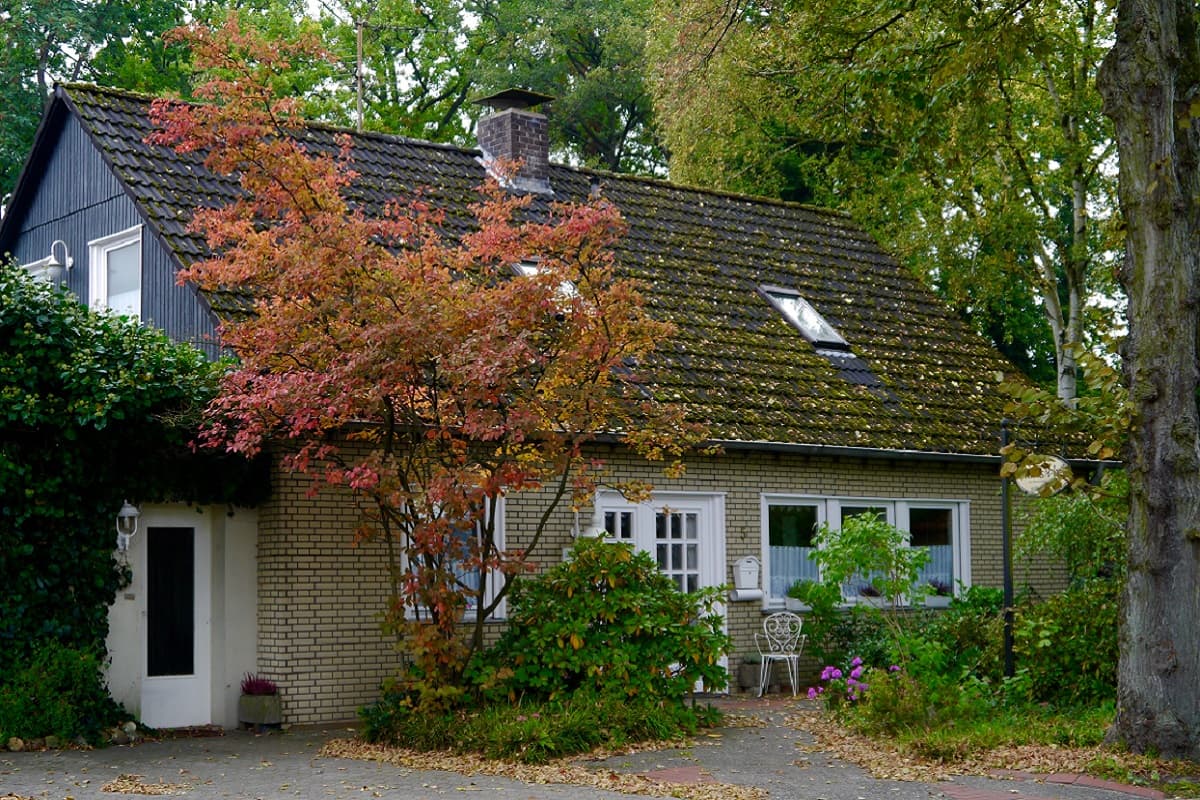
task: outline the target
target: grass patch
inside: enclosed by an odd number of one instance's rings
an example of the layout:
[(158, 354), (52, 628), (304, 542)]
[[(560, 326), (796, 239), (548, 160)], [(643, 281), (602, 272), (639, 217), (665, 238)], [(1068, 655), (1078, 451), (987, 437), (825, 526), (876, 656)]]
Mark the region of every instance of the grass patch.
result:
[(1065, 708), (1048, 708), (1040, 706), (1003, 707), (994, 709), (986, 715), (972, 716), (931, 727), (914, 728), (897, 732), (895, 740), (904, 752), (937, 761), (954, 762), (989, 750), (1027, 745), (1081, 748), (1099, 746), (1113, 719), (1114, 709), (1111, 703), (1096, 707)]
[(679, 702), (644, 700), (626, 697), (597, 697), (594, 693), (581, 692), (567, 698), (542, 702), (527, 701), (440, 712), (421, 712), (406, 705), (404, 697), (396, 693), (363, 710), (364, 736), (368, 741), (424, 750), (446, 750), (459, 753), (477, 753), (485, 757), (540, 765), (556, 758), (590, 752), (598, 748), (615, 749), (646, 741), (674, 741), (692, 735), (700, 728), (720, 724), (720, 712), (709, 706), (693, 708)]

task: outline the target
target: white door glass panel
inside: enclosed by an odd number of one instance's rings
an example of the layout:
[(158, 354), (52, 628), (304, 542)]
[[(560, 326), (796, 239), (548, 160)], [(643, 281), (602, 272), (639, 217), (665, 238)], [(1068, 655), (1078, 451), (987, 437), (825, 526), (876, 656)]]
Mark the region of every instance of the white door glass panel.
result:
[(667, 508), (655, 511), (655, 549), (657, 564), (660, 571), (672, 579), (680, 590), (687, 592), (696, 591), (701, 585), (699, 526), (699, 514), (695, 511), (674, 511)]

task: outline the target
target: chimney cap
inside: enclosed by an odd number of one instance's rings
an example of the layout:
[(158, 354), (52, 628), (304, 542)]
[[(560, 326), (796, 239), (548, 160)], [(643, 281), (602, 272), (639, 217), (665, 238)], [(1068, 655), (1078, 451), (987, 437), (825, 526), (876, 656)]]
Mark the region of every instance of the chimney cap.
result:
[(530, 108), (554, 100), (553, 96), (518, 88), (510, 88), (488, 96), (475, 99), (472, 103), (478, 105), (488, 106), (497, 111), (513, 108), (518, 109)]

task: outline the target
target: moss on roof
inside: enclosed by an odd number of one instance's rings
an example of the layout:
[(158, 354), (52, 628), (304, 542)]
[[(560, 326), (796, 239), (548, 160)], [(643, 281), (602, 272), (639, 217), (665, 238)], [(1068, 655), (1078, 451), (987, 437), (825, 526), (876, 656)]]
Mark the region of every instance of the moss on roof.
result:
[[(677, 324), (678, 333), (643, 370), (655, 394), (687, 402), (692, 417), (709, 422), (715, 439), (968, 454), (995, 454), (1004, 399), (996, 391), (995, 374), (1014, 372), (1014, 367), (846, 216), (837, 212), (565, 166), (551, 166), (550, 180), (557, 200), (583, 200), (597, 175), (605, 196), (619, 207), (630, 227), (617, 252), (622, 270), (647, 282), (651, 311)], [(149, 97), (73, 84), (64, 90), (67, 102), (170, 251), (184, 265), (207, 255), (203, 240), (185, 230), (194, 207), (223, 205), (238, 195), (237, 183), (208, 174), (197, 157), (147, 145)], [(470, 224), (465, 208), (485, 176), (476, 151), (386, 135), (352, 133), (354, 166), (359, 173), (351, 198), (369, 210), (419, 188), (461, 228)], [(756, 290), (761, 283), (795, 288), (837, 329), (878, 381), (873, 388), (851, 381), (783, 319)], [(333, 149), (336, 129), (314, 124), (303, 133), (310, 147)], [(208, 298), (218, 315), (238, 312), (238, 296), (216, 294)], [(545, 209), (546, 199), (538, 197), (533, 210)]]

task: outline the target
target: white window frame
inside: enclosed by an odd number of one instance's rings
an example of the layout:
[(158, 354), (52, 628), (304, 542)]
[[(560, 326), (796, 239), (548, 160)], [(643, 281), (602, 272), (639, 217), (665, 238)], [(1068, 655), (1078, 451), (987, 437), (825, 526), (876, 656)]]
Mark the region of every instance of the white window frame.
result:
[[(512, 266), (514, 273), (520, 277), (535, 277), (543, 273), (540, 257), (535, 257), (518, 262), (514, 262)], [(564, 305), (580, 295), (576, 286), (570, 279), (562, 279), (556, 292), (558, 300)]]
[(143, 304), (144, 266), (141, 249), (142, 231), (141, 224), (88, 242), (89, 259), (88, 263), (89, 285), (89, 303), (92, 308), (101, 310), (108, 309), (108, 281), (107, 270), (108, 252), (132, 244), (138, 244), (139, 291), (138, 304), (132, 316), (142, 318)]
[[(954, 594), (958, 594), (960, 586), (967, 587), (971, 586), (970, 500), (961, 499), (856, 497), (782, 493), (762, 493), (760, 497), (760, 558), (762, 566), (763, 610), (777, 610), (784, 607), (784, 597), (772, 596), (770, 588), (771, 580), (769, 510), (773, 505), (816, 505), (818, 524), (825, 521), (834, 530), (840, 529), (842, 507), (866, 506), (885, 509), (888, 522), (907, 533), (910, 526), (909, 511), (914, 508), (947, 509), (951, 511), (951, 534), (954, 574)], [(857, 601), (850, 599), (843, 604), (852, 605)]]
[(794, 289), (768, 284), (758, 286), (758, 291), (775, 309), (815, 347), (848, 351), (852, 348), (836, 328), (799, 292)]

